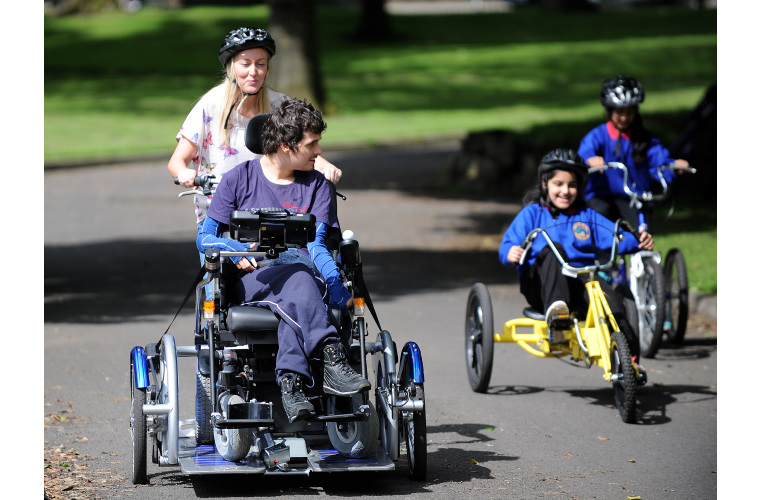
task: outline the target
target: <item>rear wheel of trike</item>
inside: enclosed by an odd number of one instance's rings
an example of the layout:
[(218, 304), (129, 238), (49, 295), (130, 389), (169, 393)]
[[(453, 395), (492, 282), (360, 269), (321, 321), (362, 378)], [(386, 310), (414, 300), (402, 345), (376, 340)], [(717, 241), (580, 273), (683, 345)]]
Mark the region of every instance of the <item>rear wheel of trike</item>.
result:
[(468, 376), (472, 390), (479, 393), (483, 393), (487, 391), (491, 376), (493, 359), (494, 332), (492, 306), (490, 296), (486, 286), (482, 283), (477, 283), (472, 286), (467, 302), (465, 324), (465, 351)]
[(675, 248), (669, 251), (666, 257), (664, 267), (664, 273), (666, 300), (666, 325), (665, 332), (670, 342), (677, 345), (681, 344), (685, 335), (688, 318), (688, 299), (689, 289), (686, 264), (682, 252)]
[(611, 336), (611, 370), (614, 401), (624, 422), (629, 423), (634, 423), (636, 419), (636, 373), (634, 368), (629, 346), (627, 340), (622, 332), (613, 332)]
[(644, 258), (643, 263), (645, 271), (639, 286), (639, 296), (643, 303), (643, 309), (640, 313), (639, 334), (641, 356), (648, 358), (654, 358), (660, 345), (665, 317), (665, 287), (663, 271), (659, 264), (653, 258)]
[(130, 427), (132, 443), (132, 475), (131, 479), (133, 484), (147, 484), (147, 446), (146, 419), (143, 409), (143, 405), (147, 402), (146, 389), (135, 387), (135, 372), (133, 363), (130, 363), (131, 408), (130, 415)]
[[(339, 454), (351, 458), (362, 458), (372, 453), (378, 441), (379, 431), (379, 424), (377, 412), (372, 404), (368, 402), (369, 414), (367, 420), (360, 420), (333, 422), (327, 422), (328, 437), (333, 447)], [(328, 414), (341, 414), (356, 413), (364, 403), (363, 394), (355, 394), (349, 397), (328, 396)]]

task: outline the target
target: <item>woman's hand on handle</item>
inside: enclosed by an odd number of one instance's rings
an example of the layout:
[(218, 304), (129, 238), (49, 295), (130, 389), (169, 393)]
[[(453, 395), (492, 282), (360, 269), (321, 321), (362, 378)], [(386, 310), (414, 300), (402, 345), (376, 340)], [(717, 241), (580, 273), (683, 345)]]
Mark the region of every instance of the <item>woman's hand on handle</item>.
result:
[(334, 165), (328, 161), (323, 158), (322, 156), (318, 156), (315, 162), (315, 169), (324, 175), (326, 179), (330, 181), (334, 184), (338, 183), (342, 177), (342, 171)]

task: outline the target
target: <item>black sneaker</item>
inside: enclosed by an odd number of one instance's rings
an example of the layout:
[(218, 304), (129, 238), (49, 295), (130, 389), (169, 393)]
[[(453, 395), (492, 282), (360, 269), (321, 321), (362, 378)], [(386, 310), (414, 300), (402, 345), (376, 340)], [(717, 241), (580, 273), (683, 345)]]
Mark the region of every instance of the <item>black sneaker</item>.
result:
[(348, 396), (359, 392), (370, 387), (370, 383), (354, 370), (347, 362), (344, 347), (340, 342), (325, 346), (323, 350), (324, 372), (324, 377), (323, 388), (325, 393), (340, 396)]
[(280, 379), (280, 384), (282, 395), (282, 403), (290, 423), (310, 417), (316, 414), (314, 407), (308, 400), (302, 390), (302, 377), (294, 373), (285, 373)]

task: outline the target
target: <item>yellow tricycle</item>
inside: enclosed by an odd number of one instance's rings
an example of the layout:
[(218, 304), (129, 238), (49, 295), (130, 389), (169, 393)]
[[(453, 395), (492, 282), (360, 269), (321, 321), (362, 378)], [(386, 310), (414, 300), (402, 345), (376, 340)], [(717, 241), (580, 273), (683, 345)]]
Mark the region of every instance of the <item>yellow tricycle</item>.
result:
[[(526, 250), (522, 257), (527, 256), (535, 238), (540, 234), (544, 236), (550, 249), (562, 265), (562, 274), (572, 277), (588, 273), (589, 278), (585, 285), (589, 299), (589, 305), (584, 317), (578, 311), (546, 318), (543, 313), (530, 307), (523, 309), (524, 317), (510, 320), (505, 323), (501, 333), (494, 333), (493, 311), (489, 291), (484, 283), (477, 283), (472, 286), (467, 302), (465, 326), (465, 356), (470, 385), (475, 392), (483, 393), (487, 391), (492, 371), (494, 342), (514, 342), (535, 356), (546, 358), (570, 357), (574, 361), (584, 363), (587, 368), (596, 365), (602, 369), (604, 380), (612, 384), (615, 404), (624, 422), (633, 424), (636, 419), (636, 387), (646, 383), (646, 374), (633, 357), (625, 334), (621, 331), (595, 275), (599, 271), (611, 268), (616, 261), (621, 225), (634, 232), (628, 223), (619, 219), (615, 225), (611, 256), (608, 263), (582, 267), (574, 267), (567, 263), (545, 231), (540, 228), (534, 229), (526, 238), (522, 245)], [(627, 316), (636, 331), (636, 304), (630, 299), (624, 298)]]

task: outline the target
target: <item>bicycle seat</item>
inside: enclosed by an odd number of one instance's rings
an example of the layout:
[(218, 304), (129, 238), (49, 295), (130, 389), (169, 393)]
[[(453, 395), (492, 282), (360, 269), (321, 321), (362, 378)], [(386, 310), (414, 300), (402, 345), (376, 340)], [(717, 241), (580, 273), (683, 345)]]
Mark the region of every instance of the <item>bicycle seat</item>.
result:
[(541, 321), (545, 321), (545, 314), (531, 307), (527, 307), (523, 309), (523, 315), (530, 319)]

